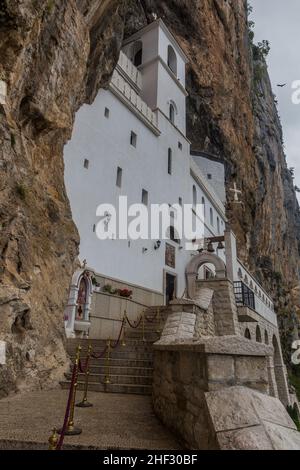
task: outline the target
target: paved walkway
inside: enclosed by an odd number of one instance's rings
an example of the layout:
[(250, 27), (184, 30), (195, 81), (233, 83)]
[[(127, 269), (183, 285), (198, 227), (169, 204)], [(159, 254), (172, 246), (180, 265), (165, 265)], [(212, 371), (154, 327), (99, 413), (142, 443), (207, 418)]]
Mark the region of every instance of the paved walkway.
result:
[[(151, 397), (145, 396), (90, 393), (89, 400), (94, 404), (93, 408), (82, 409), (76, 407), (75, 424), (82, 428), (83, 433), (79, 436), (65, 438), (65, 448), (77, 448), (114, 449), (128, 450), (133, 449), (160, 450), (169, 450), (180, 449), (179, 445), (174, 438), (161, 424), (152, 411)], [(67, 391), (59, 390), (26, 393), (16, 395), (0, 400), (0, 449), (48, 449), (47, 442), (53, 428), (58, 428), (62, 426), (67, 399)], [(78, 398), (81, 399), (81, 392)]]

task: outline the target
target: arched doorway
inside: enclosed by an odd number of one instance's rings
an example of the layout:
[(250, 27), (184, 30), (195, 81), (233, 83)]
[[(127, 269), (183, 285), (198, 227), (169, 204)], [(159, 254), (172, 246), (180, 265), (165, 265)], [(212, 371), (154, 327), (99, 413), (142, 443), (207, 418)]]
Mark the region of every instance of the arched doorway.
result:
[(141, 41), (137, 41), (133, 46), (133, 62), (136, 67), (139, 67), (141, 64), (142, 66), (143, 58), (143, 44)]
[(251, 340), (251, 334), (249, 328), (246, 328), (245, 333), (244, 335), (246, 339)]
[(92, 277), (92, 273), (86, 269), (75, 271), (72, 280), (69, 295), (68, 303), (64, 314), (65, 324), (65, 328), (67, 337), (75, 337), (77, 333), (88, 334), (90, 326), (90, 313), (93, 290)]
[(261, 343), (262, 343), (262, 337), (260, 328), (257, 324), (256, 331), (256, 342)]
[(209, 253), (202, 253), (192, 258), (188, 265), (186, 269), (186, 274), (187, 290), (189, 298), (194, 298), (196, 282), (198, 277), (199, 269), (204, 265), (213, 265), (215, 272), (215, 279), (226, 279), (226, 266), (222, 259), (217, 256), (217, 255)]

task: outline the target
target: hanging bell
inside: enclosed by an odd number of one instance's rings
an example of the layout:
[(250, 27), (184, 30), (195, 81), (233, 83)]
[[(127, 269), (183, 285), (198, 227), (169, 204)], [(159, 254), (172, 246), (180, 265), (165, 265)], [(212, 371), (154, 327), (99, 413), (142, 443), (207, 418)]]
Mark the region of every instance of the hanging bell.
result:
[(217, 248), (219, 250), (224, 250), (225, 249), (224, 244), (220, 241)]
[(210, 241), (208, 244), (207, 250), (209, 253), (213, 253), (215, 252), (214, 247), (212, 242)]

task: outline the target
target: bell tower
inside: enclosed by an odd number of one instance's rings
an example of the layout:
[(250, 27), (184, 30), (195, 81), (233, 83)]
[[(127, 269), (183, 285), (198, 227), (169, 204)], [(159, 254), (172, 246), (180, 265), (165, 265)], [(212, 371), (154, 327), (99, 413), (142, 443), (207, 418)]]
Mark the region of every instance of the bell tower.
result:
[(123, 51), (132, 62), (141, 72), (143, 81), (142, 86), (141, 97), (152, 109), (165, 117), (186, 136), (186, 101), (187, 93), (185, 88), (186, 78), (186, 64), (188, 61), (186, 56), (174, 37), (160, 18), (126, 40), (124, 44)]

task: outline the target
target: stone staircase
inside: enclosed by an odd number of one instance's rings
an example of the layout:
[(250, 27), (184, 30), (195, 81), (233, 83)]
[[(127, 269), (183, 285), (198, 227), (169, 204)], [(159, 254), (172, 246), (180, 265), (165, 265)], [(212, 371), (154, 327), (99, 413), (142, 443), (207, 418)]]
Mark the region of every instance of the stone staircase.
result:
[[(144, 334), (145, 342), (143, 339), (143, 327), (141, 323), (137, 329), (131, 329), (127, 323), (126, 328), (126, 346), (122, 346), (122, 341), (117, 348), (111, 352), (110, 359), (109, 373), (110, 383), (105, 383), (108, 371), (106, 355), (100, 359), (91, 358), (90, 363), (89, 391), (129, 394), (151, 395), (152, 391), (153, 359), (153, 343), (159, 339), (166, 317), (166, 308), (161, 310), (159, 322), (155, 315), (158, 308), (152, 307), (147, 310), (146, 317), (152, 320), (149, 322), (145, 321)], [(80, 343), (82, 347), (81, 359), (84, 364), (87, 353), (88, 345), (92, 345), (94, 354), (100, 354), (104, 349), (107, 342), (103, 340), (68, 339), (67, 344), (67, 350), (73, 362), (74, 361), (77, 347)], [(85, 380), (85, 375), (80, 373), (78, 379), (78, 390), (84, 390)], [(70, 385), (71, 372), (66, 375), (66, 380), (61, 383), (62, 388), (68, 389)]]

